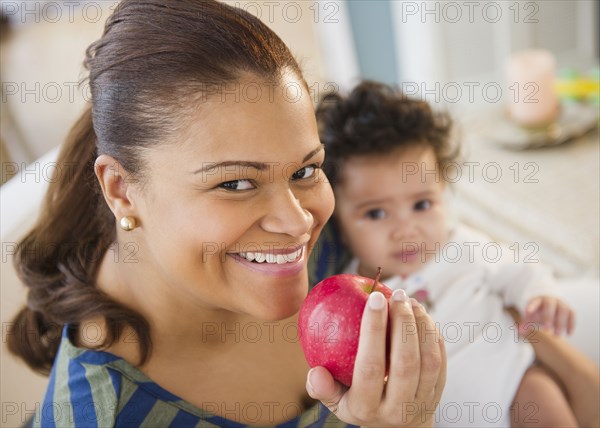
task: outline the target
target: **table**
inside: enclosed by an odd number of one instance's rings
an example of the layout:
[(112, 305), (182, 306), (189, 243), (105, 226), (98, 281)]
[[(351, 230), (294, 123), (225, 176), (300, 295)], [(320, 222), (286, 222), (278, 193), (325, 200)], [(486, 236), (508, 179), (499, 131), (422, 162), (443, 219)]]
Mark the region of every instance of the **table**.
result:
[(452, 205), (457, 216), (463, 221), (488, 233), (495, 239), (510, 244), (519, 259), (540, 260), (551, 265), (558, 277), (586, 276), (597, 277), (600, 270), (600, 149), (598, 128), (579, 138), (556, 147), (517, 151), (506, 149), (484, 137), (489, 129), (492, 111), (485, 110), (467, 115), (459, 124), (463, 132), (462, 140), (464, 155), (460, 163), (461, 175), (453, 186)]

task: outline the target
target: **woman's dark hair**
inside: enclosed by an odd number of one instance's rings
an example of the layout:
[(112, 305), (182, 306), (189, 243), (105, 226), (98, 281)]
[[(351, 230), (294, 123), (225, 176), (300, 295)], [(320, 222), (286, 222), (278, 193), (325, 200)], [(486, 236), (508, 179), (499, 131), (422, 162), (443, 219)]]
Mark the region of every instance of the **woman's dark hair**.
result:
[(458, 157), (458, 148), (451, 143), (451, 121), (448, 114), (440, 112), (435, 113), (425, 101), (409, 98), (400, 91), (386, 84), (370, 81), (364, 81), (354, 88), (348, 96), (344, 97), (336, 93), (327, 94), (320, 102), (317, 108), (317, 116), (321, 142), (325, 145), (326, 157), (324, 171), (333, 187), (340, 182), (342, 169), (347, 160), (356, 156), (386, 155), (398, 149), (417, 147), (430, 147), (434, 150), (439, 170), (444, 171), (446, 167)]
[(8, 345), (11, 352), (21, 357), (35, 370), (46, 374), (52, 366), (60, 341), (60, 329), (67, 324), (76, 328), (83, 320), (101, 317), (107, 324), (106, 340), (98, 348), (113, 345), (126, 325), (134, 328), (140, 347), (142, 365), (152, 350), (149, 324), (139, 313), (113, 300), (95, 286), (95, 278), (103, 256), (116, 239), (116, 221), (104, 200), (94, 172), (94, 160), (103, 153), (112, 156), (136, 179), (144, 183), (144, 166), (141, 150), (173, 139), (199, 102), (225, 85), (239, 81), (245, 76), (252, 76), (278, 84), (285, 72), (291, 72), (305, 84), (299, 66), (282, 40), (257, 18), (242, 10), (211, 0), (122, 0), (108, 20), (102, 37), (88, 48), (85, 62), (92, 94), (92, 104), (75, 125), (60, 152), (57, 170), (68, 171), (50, 184), (39, 219), (31, 232), (19, 243), (15, 259), (17, 273), (28, 288), (27, 304), (15, 317)]

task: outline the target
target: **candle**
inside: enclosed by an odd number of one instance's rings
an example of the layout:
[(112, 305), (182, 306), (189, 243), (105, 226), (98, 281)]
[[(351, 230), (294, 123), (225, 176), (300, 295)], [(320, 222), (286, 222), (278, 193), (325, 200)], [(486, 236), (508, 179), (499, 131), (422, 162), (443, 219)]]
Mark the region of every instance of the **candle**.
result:
[(558, 98), (554, 90), (554, 84), (556, 65), (555, 59), (551, 52), (544, 50), (526, 50), (514, 54), (510, 59), (507, 66), (508, 94), (508, 111), (512, 120), (523, 126), (542, 126), (552, 123), (557, 117), (559, 113), (559, 105)]

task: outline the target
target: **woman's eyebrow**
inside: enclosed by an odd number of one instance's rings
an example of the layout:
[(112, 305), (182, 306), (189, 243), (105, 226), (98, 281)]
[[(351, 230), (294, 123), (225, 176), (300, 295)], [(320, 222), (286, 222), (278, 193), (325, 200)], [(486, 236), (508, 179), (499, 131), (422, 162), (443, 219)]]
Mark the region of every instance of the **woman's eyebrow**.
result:
[(194, 174), (203, 173), (208, 173), (216, 169), (225, 167), (238, 166), (248, 168), (253, 168), (262, 171), (269, 169), (269, 164), (265, 163), (248, 161), (224, 161), (222, 162), (211, 162), (207, 163), (201, 168), (195, 171), (194, 170)]
[[(225, 167), (238, 166), (248, 168), (253, 168), (262, 171), (268, 170), (270, 166), (273, 166), (273, 163), (268, 163), (249, 161), (224, 161), (222, 162), (213, 162), (207, 163), (201, 168), (195, 171), (194, 170), (194, 174), (203, 173), (208, 173), (216, 169)], [(307, 161), (321, 151), (324, 150), (324, 145), (320, 143), (319, 147), (318, 147), (310, 152), (303, 158), (302, 163)]]
[(307, 161), (321, 151), (324, 150), (324, 145), (322, 144), (320, 144), (317, 148), (308, 153), (303, 159), (302, 162), (303, 163)]

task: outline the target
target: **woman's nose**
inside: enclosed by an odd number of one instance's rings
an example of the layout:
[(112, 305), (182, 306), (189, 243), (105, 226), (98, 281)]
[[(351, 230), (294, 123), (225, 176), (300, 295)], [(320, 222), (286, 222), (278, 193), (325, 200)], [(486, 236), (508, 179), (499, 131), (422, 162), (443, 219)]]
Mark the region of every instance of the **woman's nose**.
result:
[(300, 237), (310, 232), (314, 222), (313, 215), (301, 205), (301, 203), (289, 188), (286, 192), (277, 197), (272, 199), (272, 203), (269, 206), (269, 211), (264, 217), (261, 223), (263, 229), (272, 233), (286, 234), (295, 237)]

